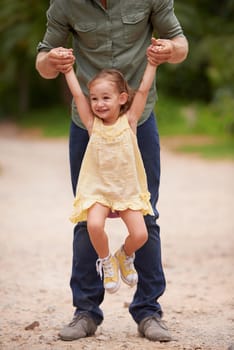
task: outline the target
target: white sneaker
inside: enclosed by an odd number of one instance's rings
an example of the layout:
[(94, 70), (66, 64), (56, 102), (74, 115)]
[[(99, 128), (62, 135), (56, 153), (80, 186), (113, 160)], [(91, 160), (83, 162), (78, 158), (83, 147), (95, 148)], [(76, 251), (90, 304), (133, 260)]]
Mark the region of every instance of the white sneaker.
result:
[(122, 246), (115, 254), (116, 259), (117, 258), (119, 265), (121, 276), (122, 280), (128, 285), (132, 287), (136, 285), (138, 281), (138, 275), (135, 269), (134, 264), (135, 254), (132, 254), (132, 256), (127, 256)]
[(110, 293), (114, 293), (119, 289), (120, 285), (119, 271), (119, 267), (118, 262), (116, 258), (110, 254), (107, 258), (103, 258), (103, 259), (99, 258), (96, 263), (96, 265), (97, 271), (101, 278), (101, 280), (103, 276), (102, 273), (103, 270), (104, 278), (104, 287), (106, 291)]

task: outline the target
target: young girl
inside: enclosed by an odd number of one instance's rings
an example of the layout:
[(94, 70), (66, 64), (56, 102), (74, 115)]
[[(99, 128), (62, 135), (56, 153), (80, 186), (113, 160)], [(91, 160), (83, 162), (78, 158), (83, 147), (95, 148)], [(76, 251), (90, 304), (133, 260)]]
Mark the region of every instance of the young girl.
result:
[[(123, 281), (132, 287), (139, 281), (134, 265), (135, 251), (142, 247), (149, 238), (143, 216), (147, 214), (154, 215), (150, 202), (150, 195), (147, 188), (147, 181), (143, 164), (137, 143), (136, 134), (137, 123), (144, 109), (148, 94), (156, 73), (156, 67), (148, 62), (139, 89), (133, 94), (123, 76), (119, 71), (112, 69), (103, 70), (88, 83), (89, 99), (83, 94), (73, 69), (66, 73), (66, 79), (82, 121), (88, 131), (90, 138), (83, 160), (79, 176), (73, 214), (70, 220), (74, 223), (87, 220), (87, 226), (91, 242), (98, 255), (97, 270), (101, 277), (104, 272), (104, 288), (110, 293), (116, 292), (120, 286), (119, 269)], [(120, 249), (113, 256), (109, 250), (108, 237), (104, 229), (106, 218), (116, 211), (127, 226), (128, 235)]]

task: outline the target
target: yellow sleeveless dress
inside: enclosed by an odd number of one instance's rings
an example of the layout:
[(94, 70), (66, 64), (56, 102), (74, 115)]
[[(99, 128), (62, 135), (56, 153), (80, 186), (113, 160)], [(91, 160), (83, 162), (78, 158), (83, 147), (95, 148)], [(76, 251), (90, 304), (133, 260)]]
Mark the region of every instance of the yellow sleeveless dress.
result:
[(138, 146), (136, 137), (129, 125), (126, 114), (117, 119), (114, 125), (104, 125), (101, 119), (95, 117), (92, 132), (83, 160), (79, 176), (76, 195), (73, 206), (73, 213), (70, 219), (73, 223), (87, 220), (87, 211), (91, 206), (97, 202), (110, 208), (110, 212), (116, 212), (128, 209), (136, 210), (140, 210), (144, 215), (148, 214), (153, 215), (153, 211), (150, 202), (150, 194), (147, 187), (147, 181), (144, 166)]

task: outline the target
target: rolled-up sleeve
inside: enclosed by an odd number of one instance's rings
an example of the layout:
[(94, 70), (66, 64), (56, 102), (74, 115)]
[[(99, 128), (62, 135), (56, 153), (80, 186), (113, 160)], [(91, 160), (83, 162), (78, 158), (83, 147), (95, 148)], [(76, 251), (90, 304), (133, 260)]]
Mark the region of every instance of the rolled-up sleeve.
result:
[(153, 1), (154, 5), (153, 6), (153, 10), (151, 16), (151, 20), (155, 33), (160, 38), (166, 39), (170, 39), (176, 36), (183, 36), (183, 31), (179, 22), (174, 12), (174, 1), (172, 0), (162, 0), (158, 1)]
[(38, 44), (37, 49), (39, 51), (49, 51), (53, 48), (61, 46), (66, 46), (67, 40), (70, 33), (70, 27), (67, 20), (66, 12), (66, 8), (64, 8), (64, 1), (58, 1), (53, 1), (50, 6), (47, 12), (47, 28), (43, 40)]

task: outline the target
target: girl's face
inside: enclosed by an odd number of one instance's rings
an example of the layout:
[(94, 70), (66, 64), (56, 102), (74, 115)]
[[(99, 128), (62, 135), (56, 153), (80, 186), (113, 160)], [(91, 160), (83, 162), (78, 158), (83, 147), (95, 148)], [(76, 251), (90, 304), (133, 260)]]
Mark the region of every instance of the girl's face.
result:
[(104, 124), (110, 125), (114, 123), (118, 119), (120, 112), (121, 105), (125, 104), (127, 100), (128, 96), (126, 93), (119, 93), (118, 89), (114, 83), (110, 81), (101, 79), (97, 79), (91, 84), (89, 94), (90, 92), (90, 98), (91, 108), (94, 114), (98, 117), (103, 120)]

